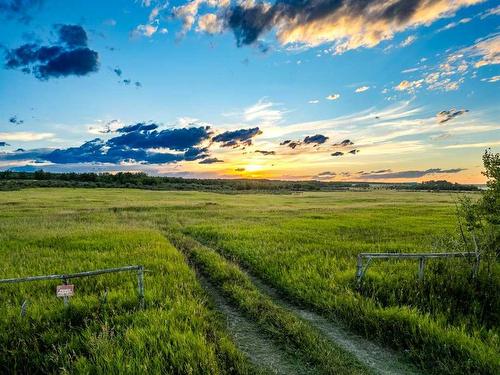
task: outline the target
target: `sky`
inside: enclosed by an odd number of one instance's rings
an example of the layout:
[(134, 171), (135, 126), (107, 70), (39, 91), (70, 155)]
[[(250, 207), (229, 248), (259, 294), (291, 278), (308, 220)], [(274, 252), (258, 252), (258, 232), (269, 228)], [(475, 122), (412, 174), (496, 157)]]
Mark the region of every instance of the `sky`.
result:
[(236, 0), (106, 0), (0, 0), (0, 170), (43, 170), (57, 172), (96, 172), (141, 171), (154, 175), (206, 178), (262, 178), (296, 180), (401, 182), (410, 181), (445, 180), (462, 183), (483, 183), (481, 156), (487, 148), (500, 152), (500, 7), (496, 1), (466, 0), (276, 0), (272, 1)]

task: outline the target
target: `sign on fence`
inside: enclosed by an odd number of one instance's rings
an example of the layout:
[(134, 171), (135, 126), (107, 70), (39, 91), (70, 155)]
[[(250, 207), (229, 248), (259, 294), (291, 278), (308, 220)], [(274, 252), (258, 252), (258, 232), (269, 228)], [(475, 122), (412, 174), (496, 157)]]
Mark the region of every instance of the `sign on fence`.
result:
[[(81, 272), (72, 274), (54, 275), (35, 276), (20, 278), (0, 279), (0, 284), (27, 282), (50, 280), (58, 279), (63, 281), (65, 283), (56, 287), (56, 296), (64, 299), (64, 305), (68, 306), (70, 297), (74, 296), (74, 284), (67, 284), (68, 280), (77, 278), (94, 276), (111, 273), (133, 271), (137, 271), (137, 279), (138, 283), (137, 287), (140, 306), (144, 308), (144, 267), (141, 265), (135, 265), (133, 266), (128, 266), (90, 271)], [(23, 303), (21, 310), (21, 316), (25, 316), (28, 303), (27, 299)]]
[(56, 295), (61, 298), (64, 297), (70, 297), (74, 296), (74, 286), (73, 284), (70, 284), (66, 285), (58, 285), (56, 288)]

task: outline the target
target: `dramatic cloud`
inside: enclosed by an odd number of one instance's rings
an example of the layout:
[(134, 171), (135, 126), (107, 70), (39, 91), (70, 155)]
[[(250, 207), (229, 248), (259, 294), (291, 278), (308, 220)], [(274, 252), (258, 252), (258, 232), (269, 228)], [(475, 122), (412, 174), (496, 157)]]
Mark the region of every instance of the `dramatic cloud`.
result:
[(209, 155), (207, 148), (200, 146), (204, 141), (208, 141), (211, 135), (208, 127), (198, 127), (158, 130), (156, 124), (139, 123), (134, 125), (122, 127), (116, 130), (119, 135), (106, 141), (99, 138), (86, 142), (80, 146), (53, 150), (39, 149), (0, 154), (0, 160), (32, 160), (42, 162), (49, 162), (57, 164), (95, 163), (107, 163), (118, 164), (126, 162), (135, 162), (145, 164), (159, 164), (206, 159)]
[(464, 114), (470, 111), (465, 109), (457, 110), (453, 108), (453, 109), (441, 111), (436, 115), (438, 123), (444, 123), (456, 117)]
[(255, 153), (259, 153), (266, 156), (273, 155), (277, 154), (276, 153), (275, 151), (270, 151), (260, 150), (256, 150)]
[[(421, 25), (427, 25), (438, 19), (454, 13), (459, 8), (477, 3), (482, 0), (396, 0), (392, 1), (376, 0), (308, 0), (300, 1), (278, 0), (273, 4), (262, 2), (247, 2), (232, 6), (221, 13), (227, 29), (232, 30), (239, 46), (256, 43), (261, 36), (274, 29), (278, 41), (283, 45), (296, 44), (315, 46), (329, 42), (334, 44), (334, 51), (338, 53), (361, 47), (372, 47), (384, 40), (391, 39), (395, 33)], [(193, 9), (199, 1), (195, 0), (188, 4)], [(196, 10), (192, 15), (198, 11), (198, 4)]]
[(256, 128), (243, 129), (232, 131), (227, 131), (216, 136), (212, 138), (212, 141), (221, 143), (221, 147), (231, 147), (248, 146), (252, 144), (252, 138), (263, 133), (258, 127), (254, 127)]
[(18, 69), (27, 74), (33, 74), (38, 80), (45, 80), (52, 78), (64, 77), (73, 75), (78, 76), (84, 76), (97, 71), (99, 67), (98, 57), (98, 53), (92, 50), (87, 47), (87, 35), (84, 29), (78, 25), (55, 25), (59, 38), (58, 44), (50, 46), (42, 46), (35, 43), (28, 43), (14, 49), (8, 50), (6, 54), (5, 66), (9, 69)]
[(154, 148), (166, 148), (178, 151), (186, 151), (206, 140), (208, 140), (211, 134), (209, 127), (194, 127), (188, 128), (168, 129), (160, 131), (155, 130), (158, 126), (154, 124), (148, 124), (140, 123), (135, 125), (121, 128), (116, 131), (122, 134), (107, 141), (108, 145), (118, 147), (124, 147), (145, 149)]
[(376, 171), (363, 174), (363, 177), (371, 179), (396, 179), (419, 178), (427, 175), (442, 174), (454, 174), (466, 170), (461, 168), (447, 169), (434, 168), (432, 169), (392, 172)]
[(24, 120), (20, 119), (16, 116), (13, 116), (9, 118), (9, 123), (17, 125), (23, 124), (24, 122)]
[(9, 144), (5, 142), (1, 141), (0, 142), (0, 147), (10, 146), (9, 145)]

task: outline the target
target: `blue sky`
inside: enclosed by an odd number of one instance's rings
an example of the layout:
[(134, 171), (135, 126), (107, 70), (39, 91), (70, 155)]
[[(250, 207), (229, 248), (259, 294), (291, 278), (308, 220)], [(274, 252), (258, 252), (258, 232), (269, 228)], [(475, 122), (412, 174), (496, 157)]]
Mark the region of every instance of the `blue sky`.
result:
[[(499, 6), (493, 1), (464, 0), (402, 1), (397, 10), (387, 9), (388, 2), (373, 0), (364, 9), (353, 8), (358, 2), (305, 1), (301, 3), (214, 0), (176, 1), (118, 1), (0, 0), (0, 43), (3, 49), (0, 73), (0, 146), (0, 169), (30, 166), (57, 171), (97, 171), (140, 170), (155, 174), (206, 177), (257, 177), (294, 179), (408, 181), (436, 179), (465, 182), (483, 182), (480, 172), (481, 155), (486, 147), (500, 150), (499, 98), (500, 66)], [(56, 57), (51, 61), (38, 59), (42, 47), (51, 47)], [(32, 60), (22, 60), (20, 47), (28, 45)], [(125, 127), (140, 123), (158, 125), (150, 129)], [(321, 135), (318, 142), (306, 142), (306, 137)], [(116, 143), (125, 134), (128, 143)], [(69, 41), (74, 32), (81, 39)], [(216, 141), (233, 137), (232, 143)]]

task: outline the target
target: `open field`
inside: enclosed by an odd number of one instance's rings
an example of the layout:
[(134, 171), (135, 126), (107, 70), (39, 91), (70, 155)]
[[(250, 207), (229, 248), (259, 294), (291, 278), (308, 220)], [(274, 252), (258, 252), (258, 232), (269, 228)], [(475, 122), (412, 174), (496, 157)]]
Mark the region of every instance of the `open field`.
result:
[[(202, 273), (213, 286), (283, 353), (282, 359), (297, 356), (297, 373), (304, 373), (300, 368), (309, 368), (311, 373), (378, 373), (377, 369), (278, 302), (251, 280), (255, 278), (274, 288), (289, 303), (321, 315), (328, 320), (373, 341), (377, 345), (395, 349), (424, 372), (446, 374), (496, 374), (500, 368), (499, 312), (500, 297), (486, 299), (485, 289), (499, 290), (500, 274), (497, 264), (492, 282), (471, 280), (471, 265), (465, 260), (429, 261), (423, 283), (417, 282), (417, 261), (379, 261), (372, 264), (359, 291), (353, 281), (358, 252), (418, 252), (441, 251), (456, 234), (455, 195), (451, 193), (423, 193), (384, 191), (316, 193), (280, 195), (250, 194), (244, 195), (116, 189), (32, 189), (0, 193), (0, 278), (80, 271), (140, 263), (153, 272), (146, 274), (146, 309), (138, 308), (135, 274), (111, 275), (75, 281), (77, 293), (67, 312), (54, 295), (55, 282), (0, 286), (0, 367), (3, 372), (117, 372), (214, 373), (281, 372), (252, 360), (252, 350), (244, 350), (200, 284), (196, 272)], [(29, 301), (26, 317), (18, 316), (24, 298)], [(105, 288), (109, 290), (106, 303), (102, 299)]]

